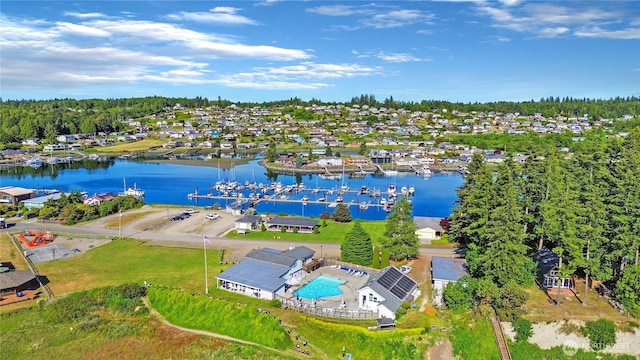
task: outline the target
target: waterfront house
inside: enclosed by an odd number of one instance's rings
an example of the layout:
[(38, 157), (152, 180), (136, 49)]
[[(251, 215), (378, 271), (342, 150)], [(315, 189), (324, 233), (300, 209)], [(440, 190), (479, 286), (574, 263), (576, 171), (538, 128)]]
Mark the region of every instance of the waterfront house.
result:
[(397, 311), (405, 301), (411, 302), (419, 296), (416, 282), (397, 268), (393, 266), (388, 266), (379, 273), (370, 276), (369, 280), (358, 290), (358, 304), (359, 308), (371, 311), (377, 311), (380, 317), (384, 318), (395, 319)]
[(574, 275), (569, 275), (563, 276), (559, 269), (559, 257), (546, 247), (543, 247), (534, 254), (533, 259), (537, 264), (537, 282), (548, 295), (553, 296), (558, 295), (559, 291), (561, 297), (570, 296), (575, 295), (575, 282)]

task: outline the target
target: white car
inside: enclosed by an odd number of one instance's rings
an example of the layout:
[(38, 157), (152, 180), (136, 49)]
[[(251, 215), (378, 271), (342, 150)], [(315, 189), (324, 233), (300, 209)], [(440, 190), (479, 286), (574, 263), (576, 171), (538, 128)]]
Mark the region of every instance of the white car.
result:
[(216, 213), (211, 213), (206, 215), (206, 219), (211, 220), (216, 220), (220, 218), (220, 215)]
[(185, 210), (184, 209), (183, 213), (188, 214), (194, 214), (200, 212), (196, 209), (189, 208)]

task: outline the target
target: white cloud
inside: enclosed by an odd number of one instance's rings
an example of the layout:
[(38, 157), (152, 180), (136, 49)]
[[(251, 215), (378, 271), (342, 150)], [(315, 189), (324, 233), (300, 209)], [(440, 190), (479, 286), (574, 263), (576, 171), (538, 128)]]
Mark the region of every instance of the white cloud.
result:
[(207, 12), (185, 12), (183, 11), (168, 15), (167, 18), (174, 20), (184, 20), (205, 23), (220, 24), (243, 25), (257, 25), (257, 22), (249, 18), (237, 14), (238, 8), (230, 7), (216, 7)]
[[(637, 39), (637, 29), (632, 25), (638, 18), (629, 18), (627, 28), (623, 26), (626, 17), (624, 13), (604, 10), (594, 6), (592, 2), (585, 2), (571, 7), (559, 5), (555, 3), (541, 2), (531, 3), (519, 6), (521, 1), (501, 0), (505, 7), (498, 7), (496, 3), (484, 2), (479, 2), (476, 7), (479, 16), (488, 16), (494, 21), (492, 26), (524, 33), (530, 33), (543, 38), (551, 38), (563, 35), (572, 35), (580, 37), (596, 37), (626, 39)], [(616, 29), (605, 29), (605, 28), (619, 27)]]
[(89, 26), (82, 25), (65, 22), (57, 22), (57, 30), (63, 33), (67, 33), (82, 36), (107, 37), (111, 35), (108, 31), (105, 31), (101, 29), (97, 29)]
[(640, 28), (629, 28), (618, 30), (605, 30), (598, 27), (592, 27), (590, 28), (582, 29), (575, 31), (575, 35), (579, 37), (603, 38), (616, 39), (640, 39)]
[[(151, 81), (178, 84), (220, 83), (209, 68), (214, 68), (216, 59), (225, 58), (252, 59), (273, 61), (278, 60), (287, 61), (308, 59), (312, 57), (306, 50), (290, 49), (267, 45), (248, 45), (231, 38), (187, 29), (173, 24), (125, 19), (90, 19), (76, 23), (72, 22), (51, 22), (13, 19), (2, 16), (0, 20), (0, 63), (0, 85), (7, 90), (53, 88), (68, 89), (94, 85), (121, 84), (144, 81)], [(230, 7), (216, 10), (221, 13), (231, 13)], [(99, 37), (100, 41), (96, 43), (94, 37)]]
[(388, 6), (383, 3), (379, 4), (371, 4), (355, 6), (345, 5), (325, 5), (306, 9), (308, 12), (328, 16), (353, 16), (355, 20), (354, 24), (342, 25), (336, 25), (334, 28), (345, 30), (356, 30), (366, 28), (373, 28), (382, 29), (403, 27), (418, 23), (431, 24), (436, 17), (433, 13), (412, 9), (399, 9), (394, 6)]
[(418, 62), (427, 61), (431, 61), (428, 59), (423, 59), (419, 58), (407, 53), (389, 53), (381, 52), (376, 56), (380, 59), (384, 61), (395, 63)]
[(277, 89), (300, 90), (309, 90), (333, 86), (332, 84), (322, 81), (328, 79), (337, 79), (367, 76), (381, 73), (381, 68), (365, 66), (356, 64), (324, 64), (309, 62), (306, 62), (295, 65), (276, 67), (257, 67), (248, 72), (243, 72), (221, 76), (216, 82), (232, 87), (258, 89)]
[(538, 34), (540, 37), (549, 38), (555, 37), (566, 33), (570, 31), (570, 29), (566, 27), (551, 27), (547, 28), (539, 29)]
[(106, 15), (102, 13), (96, 12), (89, 13), (85, 13), (73, 12), (65, 11), (62, 15), (69, 16), (81, 19), (98, 18), (102, 18), (106, 17)]

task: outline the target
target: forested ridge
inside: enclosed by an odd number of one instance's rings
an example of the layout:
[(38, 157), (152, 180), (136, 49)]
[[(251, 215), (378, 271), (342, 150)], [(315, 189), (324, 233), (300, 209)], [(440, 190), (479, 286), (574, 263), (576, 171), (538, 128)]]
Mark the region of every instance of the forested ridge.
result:
[[(27, 138), (53, 139), (56, 134), (67, 134), (122, 131), (126, 126), (119, 120), (131, 118), (135, 119), (160, 113), (178, 104), (186, 108), (202, 108), (211, 106), (224, 107), (231, 105), (231, 101), (220, 98), (212, 101), (205, 97), (185, 98), (173, 98), (155, 96), (140, 98), (100, 99), (0, 100), (0, 143), (6, 144), (15, 143)], [(426, 112), (447, 109), (446, 116), (453, 117), (452, 110), (465, 113), (474, 112), (518, 113), (524, 116), (530, 116), (539, 113), (546, 117), (561, 116), (583, 116), (587, 113), (590, 121), (602, 119), (617, 119), (625, 115), (634, 116), (640, 114), (640, 97), (615, 98), (607, 100), (593, 99), (580, 99), (552, 97), (522, 102), (459, 103), (446, 101), (426, 100), (419, 102), (407, 102), (397, 101), (390, 97), (381, 102), (376, 100), (374, 95), (361, 95), (342, 105), (365, 105)], [(235, 102), (238, 107), (282, 107), (320, 105), (338, 105), (334, 102), (325, 102), (315, 99), (304, 101), (298, 98), (292, 98), (287, 100), (257, 103)]]
[[(452, 240), (467, 246), (466, 257), (471, 275), (480, 281), (475, 300), (481, 302), (489, 297), (494, 303), (505, 299), (492, 284), (513, 289), (532, 283), (535, 270), (531, 255), (544, 246), (559, 256), (561, 274), (574, 274), (603, 282), (612, 288), (615, 297), (636, 317), (640, 316), (640, 128), (635, 128), (625, 137), (608, 138), (602, 133), (594, 133), (585, 139), (573, 154), (562, 153), (557, 148), (549, 147), (543, 157), (531, 157), (521, 166), (509, 161), (499, 165), (496, 172), (478, 155), (474, 156), (465, 183), (458, 191), (458, 206), (449, 220), (449, 235)], [(517, 290), (511, 290), (510, 294), (523, 294)], [(523, 304), (523, 298), (513, 304)]]

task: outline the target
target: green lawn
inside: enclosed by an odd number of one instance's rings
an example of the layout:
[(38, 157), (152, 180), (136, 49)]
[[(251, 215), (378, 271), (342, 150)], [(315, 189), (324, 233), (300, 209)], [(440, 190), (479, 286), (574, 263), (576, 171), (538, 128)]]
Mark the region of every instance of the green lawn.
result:
[[(305, 241), (312, 242), (339, 243), (343, 241), (346, 235), (354, 227), (354, 222), (344, 223), (339, 223), (332, 220), (326, 220), (327, 226), (323, 227), (323, 220), (319, 220), (319, 234), (297, 233), (286, 233), (266, 231), (255, 231), (244, 234), (239, 234), (235, 231), (230, 232), (226, 237), (233, 238), (253, 239), (274, 240), (281, 240), (285, 242), (295, 241), (300, 243)], [(373, 244), (380, 243), (384, 235), (386, 228), (386, 221), (365, 221), (361, 223), (363, 229), (370, 235)]]
[[(153, 283), (179, 287), (193, 291), (204, 292), (205, 288), (204, 263), (204, 254), (202, 250), (194, 249), (169, 247), (149, 246), (137, 240), (116, 240), (88, 251), (69, 258), (37, 264), (38, 271), (51, 281), (50, 286), (57, 296), (89, 288), (133, 282), (139, 283), (146, 281)], [(228, 266), (219, 266), (220, 251), (213, 249), (207, 249), (209, 288), (215, 287), (215, 275)]]

